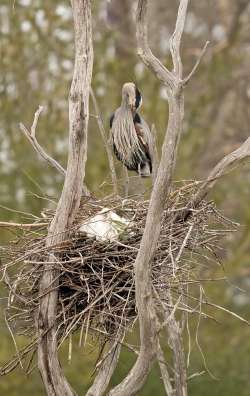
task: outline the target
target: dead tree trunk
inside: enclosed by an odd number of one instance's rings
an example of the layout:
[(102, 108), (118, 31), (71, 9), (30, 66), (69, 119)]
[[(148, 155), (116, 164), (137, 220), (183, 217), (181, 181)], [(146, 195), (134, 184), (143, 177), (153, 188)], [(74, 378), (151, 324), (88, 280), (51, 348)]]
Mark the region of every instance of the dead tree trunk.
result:
[(44, 272), (40, 284), (40, 294), (43, 295), (40, 305), (37, 321), (38, 334), (40, 338), (38, 349), (38, 365), (48, 396), (72, 396), (74, 393), (64, 376), (59, 363), (57, 351), (56, 317), (57, 313), (57, 291), (59, 270), (57, 268), (57, 258), (53, 251), (52, 246), (60, 243), (66, 238), (79, 206), (85, 172), (85, 166), (87, 155), (87, 137), (89, 113), (89, 95), (91, 82), (93, 61), (92, 33), (91, 12), (91, 0), (71, 0), (73, 12), (75, 36), (75, 61), (74, 72), (69, 99), (69, 144), (68, 163), (64, 185), (61, 197), (56, 212), (55, 216), (49, 228), (46, 246), (47, 246), (50, 256), (48, 260), (54, 262), (53, 268), (44, 268)]

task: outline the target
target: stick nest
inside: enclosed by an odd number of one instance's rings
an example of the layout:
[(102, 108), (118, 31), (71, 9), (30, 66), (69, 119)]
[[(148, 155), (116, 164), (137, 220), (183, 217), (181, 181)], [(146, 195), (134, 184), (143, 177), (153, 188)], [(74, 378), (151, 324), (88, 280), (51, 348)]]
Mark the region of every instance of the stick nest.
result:
[[(1, 252), (3, 277), (8, 287), (8, 304), (6, 310), (6, 321), (13, 338), (18, 334), (24, 335), (33, 340), (23, 349), (18, 351), (17, 356), (2, 368), (2, 374), (9, 372), (27, 355), (32, 354), (36, 349), (38, 340), (36, 334), (35, 323), (42, 295), (39, 291), (39, 282), (43, 271), (53, 266), (60, 270), (58, 279), (50, 287), (58, 289), (58, 303), (56, 324), (58, 331), (59, 345), (74, 332), (79, 330), (80, 344), (89, 332), (101, 343), (113, 338), (119, 331), (128, 331), (136, 321), (134, 265), (144, 228), (149, 202), (130, 199), (107, 198), (102, 200), (86, 199), (82, 201), (77, 217), (66, 241), (47, 250), (46, 241), (47, 225), (24, 231)], [(178, 184), (172, 193), (165, 210), (161, 225), (161, 232), (155, 255), (152, 260), (152, 278), (156, 308), (165, 305), (171, 310), (170, 302), (166, 298), (166, 290), (170, 291), (175, 300), (183, 289), (183, 285), (197, 281), (197, 275), (200, 271), (201, 265), (207, 262), (208, 257), (215, 259), (218, 240), (228, 232), (228, 223), (218, 212), (213, 202), (201, 201), (199, 206), (189, 212), (189, 216), (184, 219), (179, 215), (187, 208), (197, 188), (196, 182)], [(111, 242), (97, 240), (79, 232), (79, 226), (100, 211), (103, 207), (108, 207), (119, 215), (131, 221), (129, 225), (120, 235), (119, 240)], [(45, 210), (40, 218), (35, 221), (41, 223), (50, 223), (55, 213), (51, 210)], [(52, 252), (56, 260), (49, 261)]]

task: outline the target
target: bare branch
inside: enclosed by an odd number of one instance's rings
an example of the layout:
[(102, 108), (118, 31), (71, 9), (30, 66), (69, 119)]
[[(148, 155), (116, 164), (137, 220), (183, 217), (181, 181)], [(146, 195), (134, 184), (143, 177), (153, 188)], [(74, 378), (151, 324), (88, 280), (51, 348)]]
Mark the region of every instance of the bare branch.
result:
[(102, 396), (105, 392), (108, 386), (110, 381), (118, 362), (122, 345), (121, 342), (123, 337), (119, 337), (119, 339), (114, 341), (111, 345), (109, 351), (103, 359), (100, 367), (93, 383), (86, 394), (86, 396)]
[(129, 176), (127, 168), (124, 166), (123, 166), (124, 182), (124, 197), (127, 198), (129, 194)]
[(211, 42), (207, 41), (204, 46), (193, 68), (187, 77), (185, 78), (184, 79), (182, 84), (184, 85), (182, 86), (186, 86), (189, 82), (195, 73), (199, 66), (205, 54), (210, 43)]
[[(166, 323), (167, 335), (169, 338), (169, 345), (173, 352), (174, 369), (175, 379), (175, 396), (187, 396), (187, 375), (184, 348), (182, 335), (182, 331), (179, 324), (174, 315), (170, 309), (165, 309), (166, 314), (166, 318), (165, 323)], [(171, 295), (169, 291), (167, 291), (166, 295), (171, 306), (173, 305), (172, 299)]]
[(184, 29), (186, 19), (187, 9), (189, 1), (190, 0), (180, 0), (180, 2), (176, 23), (175, 30), (170, 40), (170, 49), (172, 57), (172, 59), (174, 67), (173, 73), (177, 76), (179, 80), (182, 79), (182, 63), (181, 59), (180, 50), (181, 40)]
[(250, 158), (250, 136), (240, 147), (231, 153), (225, 156), (213, 169), (205, 181), (200, 187), (192, 202), (192, 206), (196, 206), (208, 193), (214, 186), (220, 177), (221, 177), (227, 172), (234, 166), (244, 160)]
[(103, 140), (107, 155), (109, 164), (109, 168), (110, 168), (113, 187), (113, 188), (115, 195), (118, 195), (118, 186), (116, 173), (112, 151), (112, 150), (108, 141), (106, 132), (103, 123), (98, 103), (96, 99), (96, 97), (92, 88), (90, 92), (93, 103), (95, 109), (96, 117), (99, 129)]
[(0, 222), (0, 228), (3, 227), (9, 228), (10, 227), (25, 229), (34, 228), (38, 228), (43, 227), (48, 225), (48, 223), (32, 223), (30, 224), (26, 223), (22, 223), (4, 222)]
[(158, 362), (160, 369), (162, 378), (167, 396), (174, 396), (174, 390), (172, 386), (169, 374), (167, 368), (165, 357), (160, 344), (159, 342), (157, 356)]
[(161, 63), (159, 59), (154, 56), (148, 44), (148, 39), (147, 16), (148, 0), (138, 0), (138, 4), (136, 18), (136, 23), (137, 31), (136, 29), (137, 39), (137, 48), (138, 54), (144, 63), (155, 73), (159, 80), (166, 84), (169, 88), (173, 88), (174, 81), (174, 77), (170, 71)]
[(31, 127), (31, 131), (29, 131), (21, 122), (19, 125), (20, 129), (24, 135), (26, 137), (33, 147), (38, 154), (53, 167), (57, 169), (64, 177), (65, 175), (65, 171), (63, 167), (54, 159), (46, 153), (44, 149), (41, 147), (36, 138), (36, 129), (39, 117), (44, 107), (40, 106), (39, 106), (38, 110), (35, 112), (34, 119), (33, 123)]
[(39, 106), (38, 110), (35, 113), (33, 123), (31, 127), (31, 133), (30, 133), (32, 138), (34, 138), (36, 133), (36, 129), (38, 121), (40, 115), (43, 110), (43, 106)]
[(157, 147), (157, 134), (156, 129), (154, 123), (151, 128), (152, 139), (153, 147), (153, 153), (152, 157), (153, 159), (153, 164), (152, 177), (153, 183), (155, 182), (158, 170), (159, 162), (159, 155)]
[[(64, 185), (54, 218), (49, 228), (45, 246), (51, 250), (51, 246), (63, 242), (67, 237), (67, 233), (73, 222), (79, 206), (85, 172), (85, 165), (87, 157), (87, 137), (89, 113), (89, 100), (93, 63), (91, 0), (72, 0), (75, 37), (75, 58), (74, 73), (71, 86), (69, 100), (69, 145), (68, 162)], [(58, 294), (57, 286), (58, 280), (57, 256), (51, 252), (48, 261), (53, 261), (54, 265), (45, 266), (40, 283), (40, 292), (42, 296), (37, 317), (37, 328), (40, 339), (38, 346), (38, 365), (48, 396), (73, 396), (74, 394), (62, 371), (58, 358), (57, 347), (57, 334), (55, 322), (57, 312)], [(52, 291), (50, 284), (55, 285)]]
[(162, 155), (152, 193), (149, 205), (144, 232), (142, 237), (139, 251), (135, 263), (136, 303), (140, 327), (140, 351), (135, 364), (125, 379), (109, 393), (113, 396), (123, 396), (136, 394), (140, 389), (144, 383), (155, 359), (157, 358), (158, 344), (157, 323), (152, 294), (151, 271), (151, 260), (155, 251), (160, 233), (161, 221), (166, 201), (170, 191), (173, 171), (175, 166), (177, 148), (181, 131), (183, 115), (183, 94), (181, 84), (181, 67), (179, 54), (180, 42), (184, 26), (188, 2), (188, 0), (181, 0), (178, 15), (173, 41), (173, 63), (177, 66), (177, 75), (170, 73), (152, 53), (148, 45), (147, 27), (146, 23), (147, 19), (147, 0), (139, 0), (137, 11), (137, 39), (138, 53), (144, 62), (168, 88), (169, 114), (169, 118), (168, 125), (162, 149)]

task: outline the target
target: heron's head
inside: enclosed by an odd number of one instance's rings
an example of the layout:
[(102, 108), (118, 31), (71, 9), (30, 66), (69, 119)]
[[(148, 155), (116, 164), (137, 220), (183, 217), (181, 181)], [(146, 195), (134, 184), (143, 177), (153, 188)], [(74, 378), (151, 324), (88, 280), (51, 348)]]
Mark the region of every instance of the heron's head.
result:
[(141, 93), (133, 82), (127, 82), (129, 83), (125, 83), (122, 88), (122, 104), (129, 107), (133, 112), (137, 110), (140, 106), (142, 101)]

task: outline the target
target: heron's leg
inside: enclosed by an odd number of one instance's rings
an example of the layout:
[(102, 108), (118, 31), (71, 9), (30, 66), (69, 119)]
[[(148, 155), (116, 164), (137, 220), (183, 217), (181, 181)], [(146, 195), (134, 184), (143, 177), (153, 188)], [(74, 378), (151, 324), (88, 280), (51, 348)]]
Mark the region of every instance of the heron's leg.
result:
[(138, 167), (138, 173), (141, 178), (141, 165), (139, 162)]

